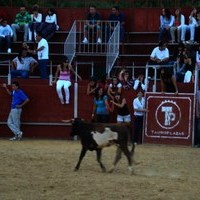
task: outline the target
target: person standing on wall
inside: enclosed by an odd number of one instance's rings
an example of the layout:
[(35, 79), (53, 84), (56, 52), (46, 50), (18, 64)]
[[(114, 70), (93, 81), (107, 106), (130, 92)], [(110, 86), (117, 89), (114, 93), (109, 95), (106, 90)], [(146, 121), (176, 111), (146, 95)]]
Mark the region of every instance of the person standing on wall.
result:
[(38, 62), (40, 71), (40, 77), (43, 79), (47, 79), (48, 77), (47, 69), (47, 65), (49, 58), (49, 46), (47, 40), (43, 38), (40, 32), (37, 32), (36, 39), (36, 40), (38, 43), (37, 49), (32, 52), (35, 54), (37, 53), (38, 58)]
[(12, 83), (12, 91), (11, 91), (8, 89), (6, 84), (4, 82), (3, 86), (6, 90), (8, 94), (12, 97), (11, 109), (8, 117), (7, 124), (10, 129), (14, 134), (14, 137), (10, 138), (11, 141), (20, 140), (22, 139), (23, 132), (20, 129), (21, 119), (22, 107), (29, 102), (29, 99), (25, 93), (19, 87), (19, 83), (15, 81), (13, 82)]
[(135, 144), (142, 143), (142, 139), (143, 125), (143, 121), (145, 113), (149, 111), (146, 109), (145, 108), (145, 100), (141, 91), (139, 91), (136, 98), (133, 100), (134, 116), (134, 132), (133, 143)]

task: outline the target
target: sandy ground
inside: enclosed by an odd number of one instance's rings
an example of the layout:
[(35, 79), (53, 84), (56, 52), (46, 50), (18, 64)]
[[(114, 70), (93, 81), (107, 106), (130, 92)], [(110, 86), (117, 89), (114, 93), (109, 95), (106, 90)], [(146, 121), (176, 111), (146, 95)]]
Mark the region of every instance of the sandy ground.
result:
[[(134, 166), (134, 175), (130, 175), (127, 168), (127, 162), (124, 156), (113, 173), (102, 173), (99, 166), (96, 161), (95, 152), (88, 152), (78, 172), (74, 172), (73, 169), (78, 159), (81, 146), (78, 141), (48, 140), (25, 140), (18, 142), (11, 142), (1, 138), (0, 143), (0, 200), (122, 200), (180, 200), (200, 200), (200, 149), (188, 147), (155, 145), (137, 145), (134, 159), (142, 163), (138, 165)], [(104, 149), (103, 154), (103, 161), (108, 170), (111, 165), (115, 155), (115, 146)]]

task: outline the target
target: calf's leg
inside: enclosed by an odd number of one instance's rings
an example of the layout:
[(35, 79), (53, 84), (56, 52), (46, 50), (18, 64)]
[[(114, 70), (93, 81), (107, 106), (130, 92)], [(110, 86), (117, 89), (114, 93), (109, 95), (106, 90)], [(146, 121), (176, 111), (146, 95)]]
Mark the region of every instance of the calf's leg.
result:
[(112, 166), (109, 171), (111, 174), (113, 172), (118, 162), (121, 158), (121, 152), (122, 152), (120, 147), (117, 147), (115, 159)]
[(88, 149), (83, 147), (82, 146), (81, 154), (80, 152), (79, 160), (74, 170), (75, 171), (77, 171), (80, 167), (81, 162), (85, 155)]
[(102, 149), (97, 149), (96, 152), (97, 157), (97, 161), (99, 164), (102, 170), (103, 173), (104, 171), (105, 173), (106, 169), (102, 162), (101, 163), (101, 159)]
[(129, 167), (128, 168), (131, 174), (132, 174), (133, 171), (132, 166), (132, 157), (130, 151), (129, 151), (127, 146), (125, 145), (123, 145), (122, 144), (121, 149), (127, 158)]

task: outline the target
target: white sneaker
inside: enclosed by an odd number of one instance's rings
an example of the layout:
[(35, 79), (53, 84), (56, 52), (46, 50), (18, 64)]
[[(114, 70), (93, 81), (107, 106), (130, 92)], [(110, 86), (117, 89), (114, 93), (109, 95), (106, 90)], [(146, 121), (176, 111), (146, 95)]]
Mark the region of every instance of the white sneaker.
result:
[(15, 136), (9, 139), (11, 141), (16, 141), (17, 139), (17, 137)]
[(8, 48), (7, 50), (7, 54), (8, 52), (10, 55), (11, 51), (11, 48)]
[(97, 40), (97, 44), (101, 44), (102, 42), (101, 38), (98, 38)]
[(69, 101), (64, 102), (67, 104), (69, 104)]
[(62, 105), (63, 103), (64, 105), (64, 100), (63, 99), (60, 100)]
[(23, 132), (22, 131), (18, 134), (17, 139), (17, 140), (21, 140), (22, 138)]
[(82, 43), (87, 44), (88, 43), (88, 39), (85, 37), (83, 41), (82, 42)]

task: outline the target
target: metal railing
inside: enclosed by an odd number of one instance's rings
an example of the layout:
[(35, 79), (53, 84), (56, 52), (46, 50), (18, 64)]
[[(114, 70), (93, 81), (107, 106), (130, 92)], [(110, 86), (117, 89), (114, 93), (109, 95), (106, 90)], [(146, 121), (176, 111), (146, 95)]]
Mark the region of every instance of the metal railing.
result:
[[(65, 41), (64, 48), (64, 53), (68, 58), (70, 62), (71, 63), (76, 55), (95, 56), (106, 56), (106, 73), (110, 73), (110, 71), (112, 68), (119, 54), (119, 42), (120, 26), (120, 22), (116, 21), (99, 21), (95, 28), (91, 28), (88, 24), (87, 20), (76, 20), (73, 24), (71, 29)], [(115, 29), (111, 30), (111, 28), (112, 27)]]
[(7, 78), (7, 84), (10, 85), (11, 85), (11, 61), (10, 60), (6, 60), (4, 61), (0, 61), (0, 66), (5, 66), (5, 64), (8, 70), (7, 75), (1, 75), (0, 77)]
[(107, 49), (106, 62), (106, 73), (109, 75), (112, 68), (115, 62), (118, 57), (119, 53), (119, 43), (120, 27), (120, 23), (119, 21), (116, 25), (112, 34), (107, 45)]
[(70, 64), (71, 63), (75, 55), (76, 51), (76, 36), (77, 30), (76, 21), (75, 21), (72, 26), (70, 31), (65, 41), (64, 46), (64, 56), (65, 54), (68, 58)]

